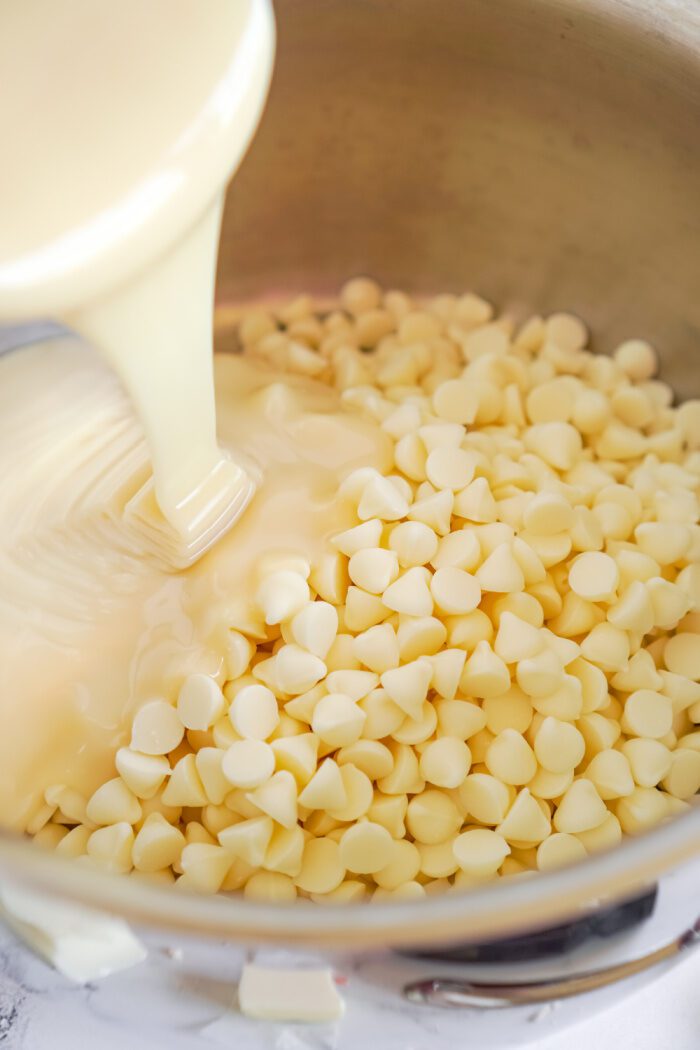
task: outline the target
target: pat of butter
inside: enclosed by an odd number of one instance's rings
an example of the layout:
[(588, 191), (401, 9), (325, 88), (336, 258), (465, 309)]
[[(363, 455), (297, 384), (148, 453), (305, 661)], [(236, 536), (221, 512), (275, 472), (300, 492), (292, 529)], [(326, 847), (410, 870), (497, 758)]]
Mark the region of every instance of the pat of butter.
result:
[(245, 964), (238, 989), (239, 1006), (242, 1013), (252, 1018), (275, 1021), (326, 1022), (338, 1020), (344, 1014), (344, 1004), (334, 984), (332, 973), (329, 969), (293, 969), (266, 967), (254, 964)]
[(7, 926), (33, 950), (63, 975), (77, 982), (82, 983), (107, 976), (136, 964), (146, 958), (146, 949), (122, 920), (114, 919), (80, 906), (59, 903), (25, 891), (3, 886), (0, 890), (0, 915)]

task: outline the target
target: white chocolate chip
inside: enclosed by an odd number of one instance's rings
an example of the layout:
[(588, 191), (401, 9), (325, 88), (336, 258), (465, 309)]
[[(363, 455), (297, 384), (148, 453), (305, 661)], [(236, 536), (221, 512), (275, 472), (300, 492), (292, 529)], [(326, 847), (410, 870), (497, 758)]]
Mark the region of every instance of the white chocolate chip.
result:
[(449, 788), (456, 788), (463, 782), (469, 770), (471, 762), (471, 756), (468, 746), (461, 740), (455, 737), (443, 736), (429, 743), (421, 755), (419, 766), (421, 775), (426, 781), (438, 787)]
[(381, 594), (396, 578), (398, 574), (398, 560), (395, 552), (377, 548), (364, 548), (351, 556), (348, 568), (350, 578), (355, 585), (370, 593)]
[(460, 681), (460, 688), (464, 693), (482, 698), (500, 696), (507, 690), (510, 684), (510, 677), (506, 664), (493, 650), (487, 641), (480, 641), (466, 662)]
[(264, 813), (272, 817), (275, 822), (287, 828), (295, 827), (297, 819), (297, 792), (296, 783), (292, 774), (284, 769), (273, 774), (270, 779), (246, 794), (246, 798)]
[(611, 749), (607, 749), (599, 752), (594, 756), (586, 769), (585, 776), (592, 781), (600, 796), (604, 801), (625, 796), (631, 794), (634, 789), (635, 785), (629, 760), (623, 752)]
[(308, 839), (305, 845), (301, 869), (295, 880), (297, 887), (305, 892), (314, 893), (329, 893), (341, 884), (345, 876), (346, 869), (340, 857), (340, 850), (337, 842), (327, 838)]
[(175, 749), (182, 740), (185, 730), (175, 708), (165, 700), (152, 700), (143, 705), (137, 712), (132, 723), (131, 748), (149, 755), (164, 755)]
[(394, 448), (394, 461), (396, 466), (405, 476), (413, 481), (420, 482), (425, 481), (426, 477), (425, 469), (427, 458), (427, 453), (424, 444), (415, 432), (401, 437)]
[(140, 872), (155, 872), (169, 867), (178, 861), (185, 845), (185, 838), (181, 831), (169, 823), (160, 813), (153, 813), (148, 816), (135, 837), (132, 848), (132, 856), (134, 867)]
[(658, 692), (648, 689), (639, 689), (628, 696), (624, 704), (623, 727), (625, 731), (636, 736), (656, 739), (664, 737), (671, 730), (673, 719), (673, 707), (670, 699)]
[(588, 340), (588, 332), (584, 323), (576, 315), (562, 312), (550, 315), (545, 322), (545, 336), (564, 351), (575, 352), (584, 348)]
[(561, 495), (554, 493), (543, 492), (536, 495), (527, 505), (523, 518), (523, 522), (527, 530), (539, 535), (553, 535), (572, 528), (574, 524), (574, 510), (569, 502)]
[(220, 845), (204, 843), (190, 843), (183, 848), (180, 858), (180, 865), (189, 885), (201, 891), (212, 893), (218, 892), (231, 865), (231, 856)]
[(270, 745), (259, 739), (247, 739), (234, 742), (226, 752), (222, 760), (222, 772), (227, 781), (233, 786), (248, 789), (256, 787), (268, 780), (275, 768), (275, 755)]
[(546, 422), (536, 424), (528, 428), (523, 435), (526, 448), (537, 455), (553, 468), (563, 471), (571, 470), (577, 462), (582, 450), (582, 443), (580, 434), (569, 422)]
[(309, 582), (321, 599), (335, 605), (341, 604), (345, 599), (348, 587), (347, 564), (342, 555), (337, 552), (328, 552), (320, 556), (309, 578)]
[(343, 693), (349, 696), (352, 700), (357, 701), (369, 694), (379, 683), (379, 676), (374, 672), (358, 669), (351, 670), (337, 670), (330, 673), (326, 678), (325, 685), (330, 691)]
[(422, 567), (414, 567), (405, 570), (399, 578), (385, 589), (382, 596), (382, 601), (387, 608), (400, 613), (413, 616), (429, 616), (433, 610), (433, 600), (429, 585), (430, 573)]
[(353, 650), (358, 660), (366, 667), (380, 674), (399, 665), (399, 645), (394, 628), (389, 624), (378, 624), (359, 634), (353, 639)]
[(634, 781), (638, 786), (648, 788), (657, 786), (669, 772), (672, 762), (672, 753), (661, 741), (651, 738), (632, 738), (622, 743), (621, 752), (628, 760)]
[(177, 705), (177, 712), (182, 723), (187, 729), (206, 730), (221, 717), (224, 711), (225, 701), (222, 691), (213, 678), (203, 674), (191, 674), (184, 682), (179, 691)]
[(274, 753), (276, 768), (287, 770), (292, 773), (300, 787), (306, 785), (316, 771), (319, 743), (318, 739), (311, 733), (302, 733), (297, 735), (273, 740), (271, 746)]
[(511, 788), (495, 776), (485, 773), (471, 773), (465, 780), (459, 790), (459, 796), (468, 815), (483, 824), (492, 825), (498, 825), (503, 821), (511, 803)]
[(345, 869), (358, 874), (371, 874), (384, 868), (391, 861), (393, 841), (388, 831), (383, 826), (370, 821), (366, 821), (352, 826), (345, 831), (339, 843), (339, 854), (340, 860)]
[(388, 670), (381, 675), (381, 685), (391, 700), (403, 710), (410, 718), (420, 718), (423, 706), (432, 677), (432, 667), (428, 659), (420, 658), (397, 668)]
[(548, 812), (531, 793), (526, 786), (517, 795), (504, 819), (498, 826), (496, 830), (508, 843), (519, 843), (538, 844), (550, 836), (551, 828)]
[(672, 752), (670, 769), (662, 781), (662, 785), (667, 792), (676, 798), (691, 800), (700, 788), (700, 751), (679, 747)]
[(223, 829), (218, 835), (219, 843), (231, 856), (243, 860), (252, 867), (259, 867), (265, 859), (267, 850), (273, 834), (274, 826), (272, 819), (268, 816), (257, 816)]
[(472, 453), (463, 448), (438, 447), (432, 450), (427, 459), (425, 466), (425, 471), (429, 481), (439, 489), (450, 489), (454, 492), (466, 487), (474, 476), (475, 461)]
[(418, 433), (428, 454), (439, 448), (448, 449), (459, 449), (466, 434), (465, 427), (456, 423), (440, 422), (432, 423), (419, 427)]
[(279, 722), (279, 713), (276, 697), (271, 690), (262, 685), (247, 685), (237, 693), (232, 702), (229, 711), (229, 717), (233, 727), (240, 737), (249, 740), (266, 740), (271, 736)]
[(125, 747), (119, 749), (115, 757), (115, 762), (117, 770), (125, 784), (139, 799), (150, 799), (155, 795), (170, 772), (170, 766), (166, 757), (161, 755), (147, 755)]
[[(352, 764), (355, 769), (362, 772), (372, 781), (382, 779), (390, 774), (394, 765), (394, 759), (388, 747), (379, 741), (363, 739), (351, 745), (341, 748), (337, 753), (338, 764), (343, 768), (347, 764)], [(352, 794), (349, 788), (343, 773), (343, 778), (348, 795)]]
[(677, 580), (674, 584), (658, 575), (649, 579), (646, 583), (646, 588), (652, 608), (653, 625), (667, 630), (674, 629), (691, 607), (691, 600)]
[(291, 644), (282, 647), (275, 655), (275, 677), (280, 689), (284, 692), (290, 694), (299, 694), (310, 689), (326, 675), (326, 666), (322, 660), (298, 646)]
[(657, 373), (657, 362), (656, 353), (651, 345), (640, 339), (632, 339), (621, 344), (615, 351), (613, 355), (614, 359), (618, 365), (629, 378), (636, 382), (650, 379)]
[(427, 525), (439, 535), (444, 536), (450, 532), (450, 521), (455, 499), (453, 492), (449, 489), (445, 489), (415, 500), (408, 511), (408, 516), (411, 520), (420, 522)]
[(635, 539), (641, 551), (647, 554), (662, 566), (672, 564), (682, 559), (690, 547), (691, 539), (691, 534), (687, 525), (668, 522), (646, 522), (636, 526), (634, 533)]
[(339, 766), (333, 759), (326, 759), (318, 768), (316, 772), (299, 796), (299, 803), (309, 809), (341, 809), (347, 804), (347, 795)]
[(477, 477), (454, 496), (454, 513), (458, 516), (472, 522), (483, 523), (490, 523), (496, 520), (498, 513), (497, 505), (486, 478)]
[(647, 830), (668, 815), (668, 809), (666, 799), (656, 788), (649, 788), (637, 787), (630, 795), (619, 800), (616, 806), (616, 813), (623, 831), (628, 834), (636, 834)]
[(539, 630), (524, 620), (505, 609), (501, 616), (498, 630), (494, 644), (494, 652), (506, 663), (515, 663), (526, 658), (534, 656), (542, 649), (544, 642)]
[(453, 845), (454, 854), (462, 870), (470, 875), (482, 877), (494, 874), (511, 851), (509, 845), (501, 835), (494, 831), (487, 829), (472, 829), (464, 832), (455, 839)]
[(531, 747), (520, 733), (513, 729), (505, 729), (491, 743), (486, 753), (485, 762), (490, 773), (507, 784), (520, 785), (526, 784), (534, 777), (537, 770), (537, 760)]
[(377, 474), (368, 481), (362, 492), (358, 506), (358, 516), (362, 522), (372, 518), (378, 518), (384, 521), (395, 521), (401, 519), (407, 514), (409, 507), (408, 501), (398, 491), (390, 480)]
[(361, 735), (366, 716), (354, 700), (342, 693), (329, 693), (318, 702), (314, 709), (311, 725), (314, 733), (325, 743), (334, 747), (344, 747), (357, 741)]
[(608, 608), (608, 620), (615, 626), (624, 630), (635, 632), (643, 636), (653, 629), (655, 618), (654, 610), (648, 587), (639, 581), (633, 581), (620, 595), (619, 600)]
[(556, 832), (543, 841), (538, 847), (537, 854), (537, 865), (539, 870), (546, 871), (556, 869), (585, 859), (587, 855), (586, 848), (578, 838), (568, 833)]
[(376, 547), (380, 542), (383, 526), (381, 521), (375, 518), (366, 521), (334, 536), (331, 541), (332, 545), (338, 549), (341, 553), (350, 557), (361, 549)]
[(352, 762), (347, 762), (340, 766), (340, 775), (345, 791), (345, 804), (337, 808), (327, 808), (326, 814), (335, 820), (344, 821), (352, 821), (364, 816), (372, 802), (373, 798), (372, 780)]
[(86, 812), (87, 820), (94, 824), (115, 824), (121, 822), (132, 824), (137, 823), (141, 817), (142, 811), (138, 800), (119, 776), (102, 784), (94, 793), (88, 801)]
[(415, 404), (405, 403), (396, 408), (383, 421), (381, 425), (382, 429), (397, 441), (417, 430), (421, 423), (421, 413)]
[(521, 689), (530, 696), (537, 698), (549, 696), (562, 687), (565, 681), (564, 674), (559, 656), (550, 648), (544, 648), (534, 656), (525, 658), (519, 661), (516, 667), (516, 676), (517, 682)]
[(607, 817), (607, 810), (594, 785), (590, 780), (584, 779), (575, 780), (562, 797), (554, 814), (553, 821), (556, 830), (560, 832), (575, 833), (586, 831), (598, 826)]
[(486, 717), (486, 726), (491, 733), (497, 735), (505, 729), (515, 729), (519, 732), (525, 733), (532, 722), (534, 711), (532, 700), (521, 691), (517, 685), (513, 685), (507, 692), (497, 697), (484, 699), (482, 708)]
[[(359, 633), (383, 621), (389, 616), (391, 611), (383, 602), (381, 598), (354, 586), (350, 586), (347, 591), (345, 610), (345, 625), (348, 630)], [(329, 653), (329, 660), (333, 652), (333, 647)]]
[(395, 553), (402, 568), (408, 568), (425, 565), (433, 558), (438, 548), (438, 539), (434, 531), (425, 524), (419, 521), (409, 521), (398, 524), (392, 531), (389, 538), (389, 546)]
[(629, 651), (630, 647), (629, 637), (625, 631), (608, 623), (598, 623), (581, 643), (581, 654), (592, 663), (596, 664), (604, 671), (622, 671), (626, 666), (630, 655)]
[(299, 646), (324, 661), (338, 632), (338, 613), (334, 606), (325, 601), (314, 601), (306, 605), (296, 614), (291, 622), (291, 633), (295, 641)]
[(700, 681), (700, 638), (695, 633), (679, 632), (669, 640), (664, 649), (664, 662), (669, 671), (694, 681)]
[(224, 800), (230, 789), (230, 784), (223, 772), (223, 760), (225, 753), (223, 749), (216, 747), (203, 747), (195, 754), (195, 765), (208, 799), (213, 805), (220, 805)]
[(280, 570), (271, 573), (264, 578), (259, 586), (256, 598), (258, 605), (262, 612), (266, 624), (276, 624), (288, 621), (309, 601), (310, 595), (308, 583), (304, 577), (296, 572), (288, 570)]
[(431, 686), (441, 697), (447, 700), (451, 700), (455, 697), (463, 671), (467, 653), (460, 649), (444, 649), (430, 657), (432, 669)]
[(132, 851), (134, 840), (134, 833), (132, 827), (125, 821), (99, 828), (92, 833), (89, 837), (86, 848), (87, 855), (97, 862), (99, 866), (110, 872), (126, 873), (132, 869)]
[(418, 843), (436, 844), (444, 841), (453, 835), (461, 825), (461, 817), (455, 804), (447, 794), (435, 789), (428, 789), (414, 796), (408, 804), (406, 815), (406, 824), (409, 831)]
[(441, 568), (437, 568), (430, 581), (430, 590), (437, 607), (445, 613), (452, 615), (470, 612), (478, 606), (481, 598), (481, 588), (476, 578), (472, 575), (459, 568), (452, 566), (446, 566)]
[(481, 560), (481, 551), (479, 541), (473, 532), (467, 527), (444, 536), (436, 545), (436, 549), (430, 559), (431, 563), (436, 570), (448, 567), (453, 567), (467, 571), (471, 571), (477, 567)]
[(553, 773), (562, 773), (576, 768), (584, 757), (585, 749), (585, 741), (578, 729), (570, 723), (561, 721), (551, 717), (546, 717), (535, 735), (534, 744), (534, 751), (540, 766)]
[(384, 867), (373, 874), (377, 885), (386, 890), (396, 890), (407, 883), (412, 881), (421, 869), (422, 853), (416, 845), (406, 840), (392, 842), (390, 859)]
[(574, 561), (569, 571), (568, 584), (574, 592), (584, 599), (591, 601), (597, 601), (610, 600), (616, 590), (619, 580), (619, 569), (614, 560), (607, 554), (600, 552), (586, 552), (579, 555)]
[(512, 545), (508, 543), (502, 543), (497, 546), (476, 571), (476, 577), (483, 591), (499, 593), (507, 593), (518, 592), (524, 589), (525, 583), (523, 571), (514, 555)]

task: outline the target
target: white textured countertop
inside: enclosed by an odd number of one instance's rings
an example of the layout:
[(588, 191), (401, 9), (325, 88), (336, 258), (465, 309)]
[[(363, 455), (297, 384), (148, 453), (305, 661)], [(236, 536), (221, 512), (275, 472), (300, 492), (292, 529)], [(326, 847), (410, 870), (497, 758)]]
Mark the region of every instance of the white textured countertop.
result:
[(246, 1020), (235, 1009), (235, 983), (245, 954), (238, 949), (223, 949), (208, 968), (199, 948), (152, 949), (148, 959), (132, 969), (87, 986), (75, 986), (33, 956), (8, 933), (0, 928), (0, 1050), (73, 1050), (81, 1045), (99, 1050), (194, 1050), (221, 1047), (243, 1050), (401, 1050), (457, 1050), (461, 1048), (536, 1046), (540, 1050), (620, 1050), (626, 1046), (641, 1050), (695, 1050), (700, 1044), (700, 950), (649, 984), (628, 982), (624, 998), (621, 988), (565, 1003), (554, 1009), (506, 1011), (438, 1011), (405, 1003), (395, 993), (392, 959), (347, 961), (336, 969), (348, 978), (341, 989), (347, 1005), (345, 1019), (335, 1026), (272, 1025)]

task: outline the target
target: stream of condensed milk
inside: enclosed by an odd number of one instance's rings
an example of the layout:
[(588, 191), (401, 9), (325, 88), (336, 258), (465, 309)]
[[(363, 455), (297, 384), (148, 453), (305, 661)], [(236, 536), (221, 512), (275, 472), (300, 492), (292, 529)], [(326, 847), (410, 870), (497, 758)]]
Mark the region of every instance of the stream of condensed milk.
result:
[[(58, 317), (82, 336), (55, 340), (0, 357), (0, 718), (0, 822), (23, 829), (49, 785), (64, 784), (88, 795), (112, 773), (114, 751), (126, 741), (129, 714), (147, 698), (166, 695), (192, 669), (224, 677), (227, 629), (244, 626), (252, 565), (260, 554), (292, 550), (310, 555), (328, 533), (347, 526), (333, 497), (339, 473), (363, 465), (390, 468), (388, 441), (377, 427), (341, 412), (333, 391), (309, 381), (289, 381), (233, 356), (212, 358), (213, 290), (223, 187), (254, 132), (270, 78), (274, 33), (269, 0), (119, 0), (5, 0), (0, 11), (0, 67), (3, 73), (0, 137), (6, 145), (0, 178), (0, 320)], [(258, 490), (242, 519), (211, 548), (251, 498), (254, 481)]]
[(80, 333), (117, 371), (139, 414), (149, 445), (156, 497), (149, 482), (133, 493), (125, 518), (175, 567), (191, 563), (234, 521), (253, 493), (253, 479), (217, 445), (212, 368), (212, 311), (220, 218), (225, 184), (246, 149), (259, 118), (270, 79), (274, 46), (274, 27), (269, 0), (148, 0), (62, 0), (6, 0), (0, 11), (0, 66), (3, 70), (4, 100), (0, 108), (0, 137), (6, 145), (0, 177), (0, 319), (58, 317)]

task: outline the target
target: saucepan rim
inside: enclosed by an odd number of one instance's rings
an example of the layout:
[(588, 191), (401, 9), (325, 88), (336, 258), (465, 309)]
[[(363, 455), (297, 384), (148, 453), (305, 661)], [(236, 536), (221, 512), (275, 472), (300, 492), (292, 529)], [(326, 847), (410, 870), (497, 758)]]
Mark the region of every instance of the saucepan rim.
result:
[(201, 894), (139, 880), (138, 876), (114, 875), (88, 868), (38, 847), (17, 832), (0, 828), (0, 881), (117, 916), (142, 926), (188, 935), (230, 940), (303, 944), (340, 948), (360, 948), (486, 940), (546, 927), (570, 918), (603, 901), (618, 902), (630, 897), (673, 868), (691, 860), (700, 850), (700, 807), (693, 808), (654, 829), (568, 867), (553, 871), (501, 878), (472, 889), (435, 894), (418, 901), (357, 902), (349, 904), (318, 904), (305, 900), (282, 904), (248, 901), (240, 894)]

